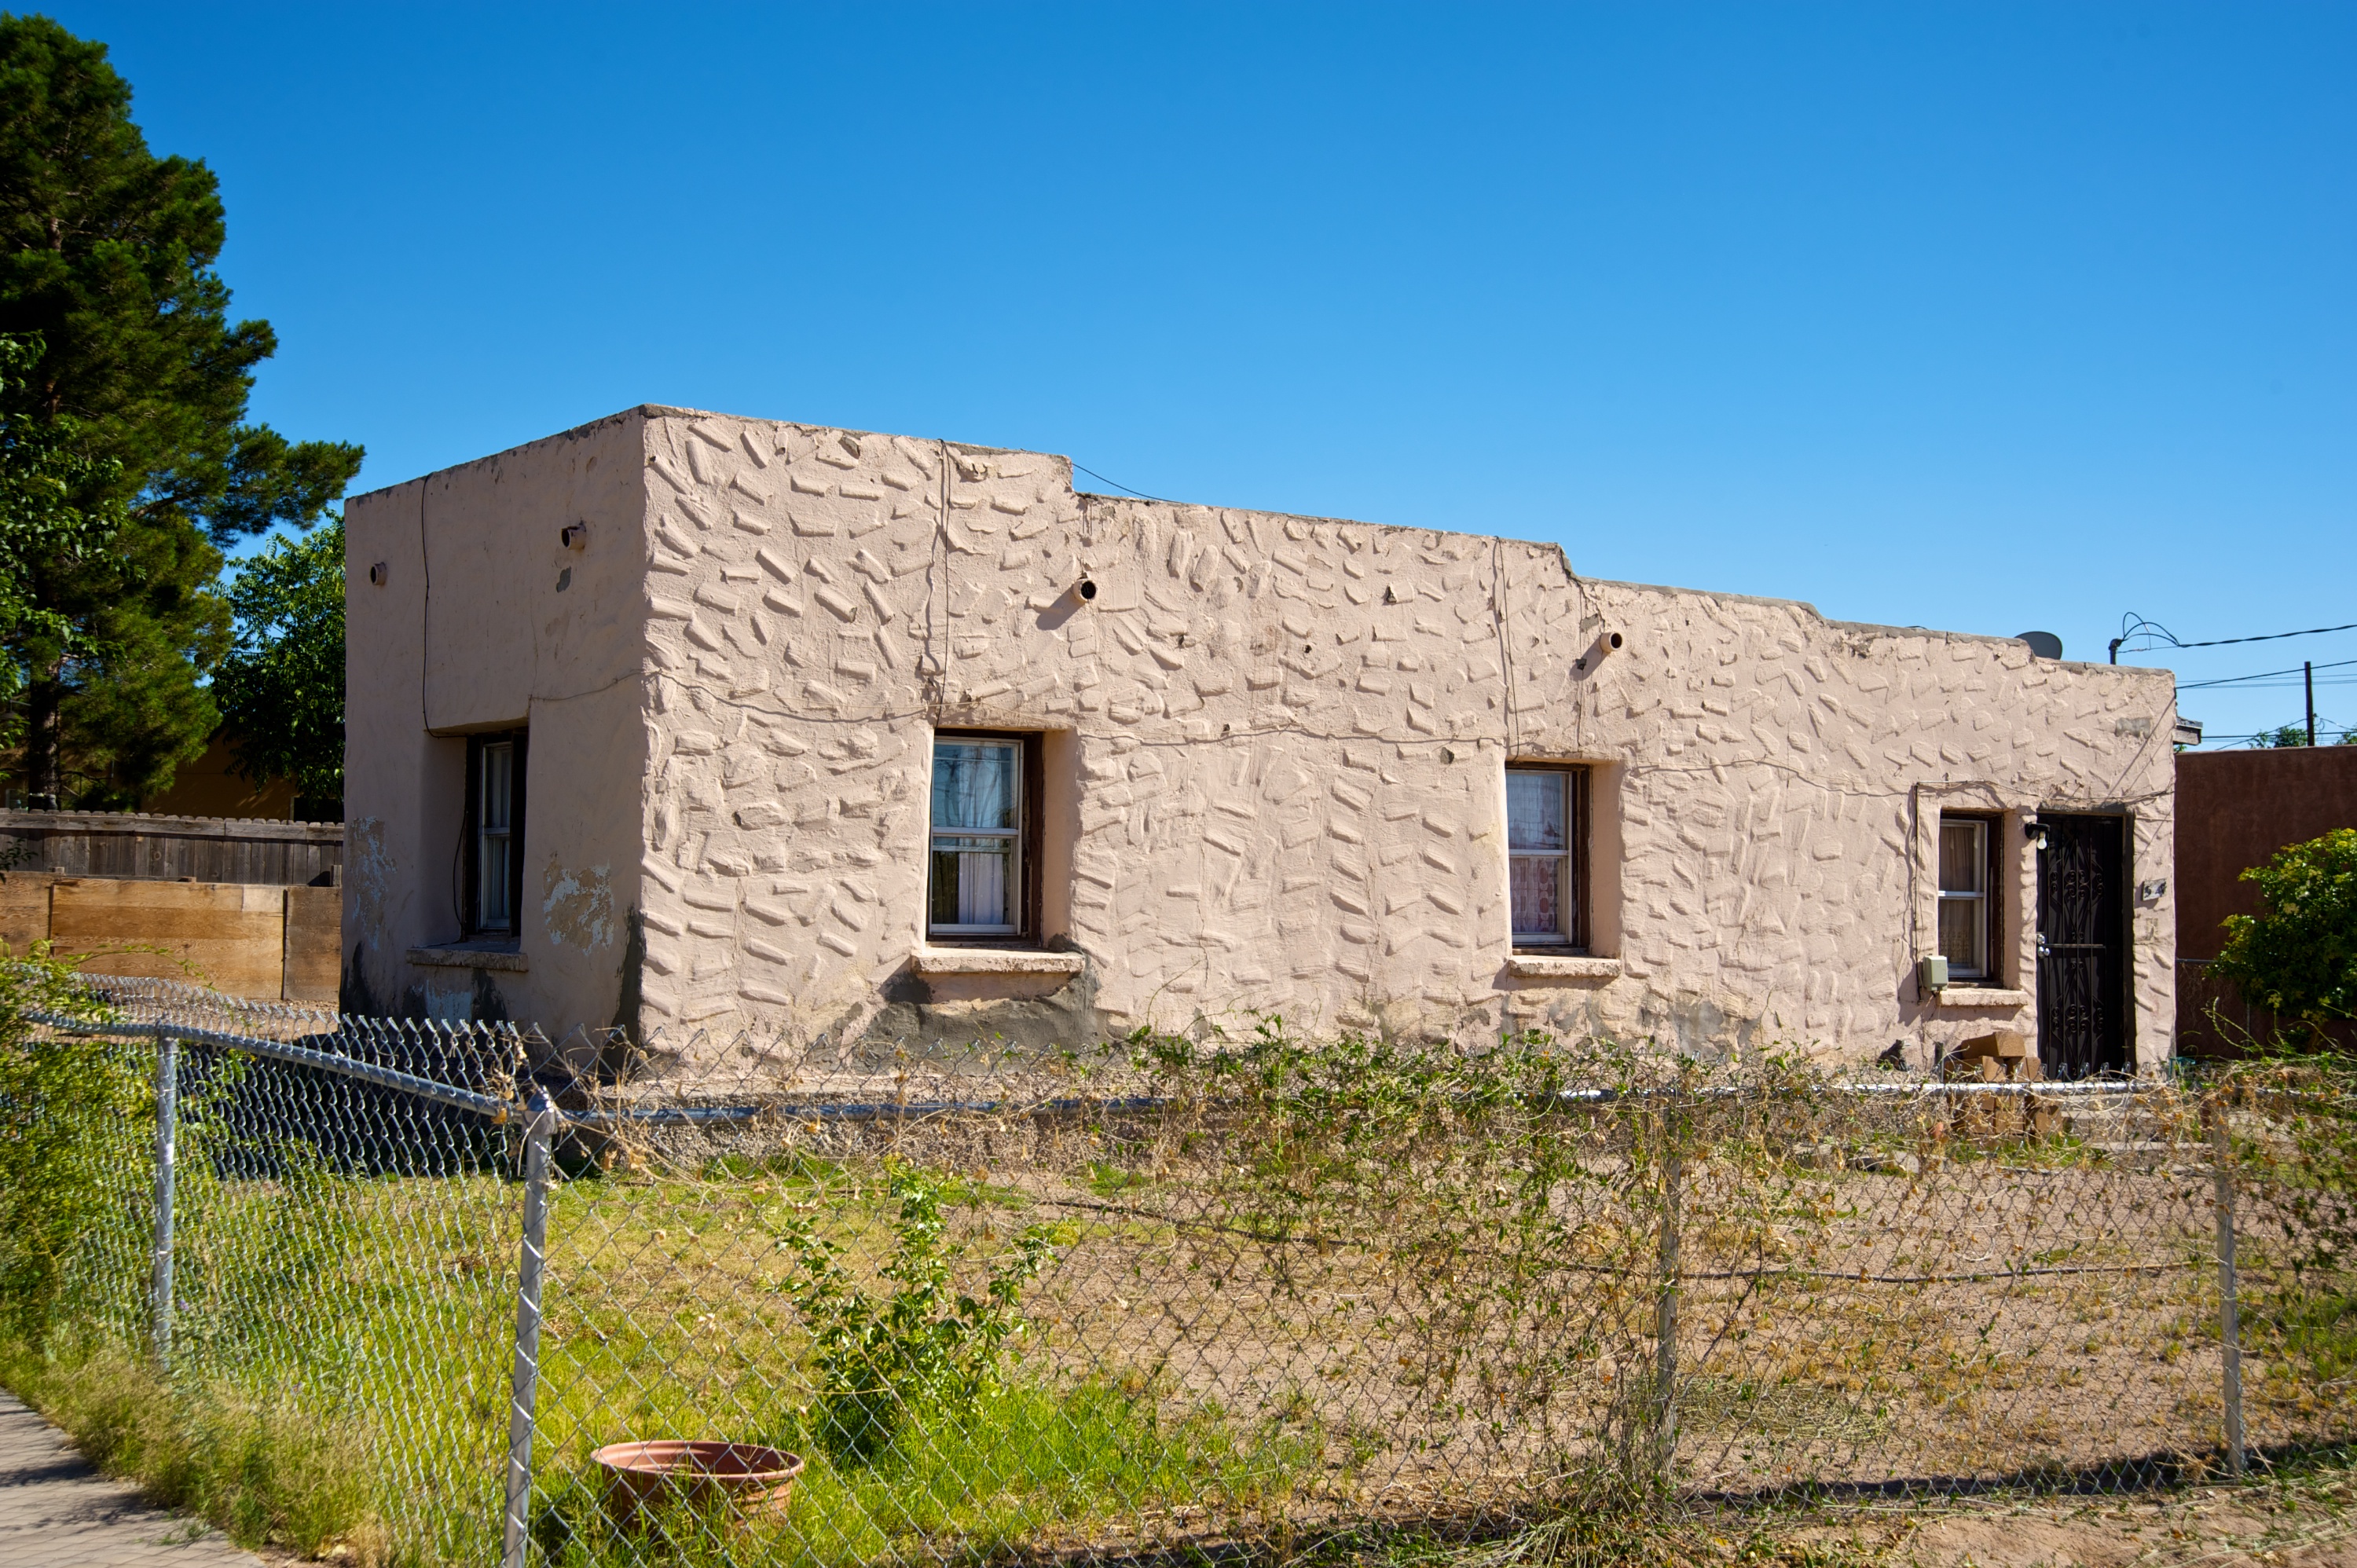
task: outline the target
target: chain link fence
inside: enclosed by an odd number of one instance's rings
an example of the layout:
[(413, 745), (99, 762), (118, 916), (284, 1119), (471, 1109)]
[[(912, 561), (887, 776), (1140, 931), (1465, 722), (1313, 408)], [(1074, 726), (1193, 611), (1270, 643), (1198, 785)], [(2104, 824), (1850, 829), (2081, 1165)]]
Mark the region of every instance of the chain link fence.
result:
[(159, 982), (103, 982), (109, 1021), (54, 1024), (110, 1088), (31, 1112), (73, 1127), (86, 1195), (59, 1288), (18, 1330), (54, 1358), (128, 1352), (168, 1370), (172, 1398), (285, 1412), (350, 1473), (348, 1536), (390, 1562), (909, 1563), (1012, 1555), (1119, 1558), (1407, 1530), (1477, 1539), (1584, 1502), (2126, 1487), (2254, 1464), (2357, 1436), (2357, 1334), (2347, 1103), (2296, 1086), (1834, 1080), (1779, 1059), (1712, 1067), (1529, 1036), (1480, 1055), (1352, 1039), (1310, 1047), (1271, 1021), (1247, 1040), (1138, 1037), (1091, 1057), (933, 1056), (703, 1036), (656, 1041), (356, 1018), (228, 1001)]

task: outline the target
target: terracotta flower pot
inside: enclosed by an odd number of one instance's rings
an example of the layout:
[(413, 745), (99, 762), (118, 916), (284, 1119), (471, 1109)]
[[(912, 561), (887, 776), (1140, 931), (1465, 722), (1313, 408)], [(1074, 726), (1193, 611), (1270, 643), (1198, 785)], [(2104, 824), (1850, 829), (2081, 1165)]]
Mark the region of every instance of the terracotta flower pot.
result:
[(657, 1440), (608, 1444), (590, 1455), (605, 1475), (604, 1507), (616, 1525), (628, 1528), (646, 1508), (685, 1505), (696, 1507), (725, 1500), (738, 1518), (782, 1514), (804, 1461), (798, 1455), (768, 1446), (715, 1441)]

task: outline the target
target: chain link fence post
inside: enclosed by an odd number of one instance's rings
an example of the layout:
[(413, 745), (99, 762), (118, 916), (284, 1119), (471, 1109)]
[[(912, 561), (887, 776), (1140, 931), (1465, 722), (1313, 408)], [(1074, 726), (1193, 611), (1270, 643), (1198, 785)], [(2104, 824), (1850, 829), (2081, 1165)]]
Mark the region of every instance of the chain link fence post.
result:
[(1673, 1464), (1677, 1437), (1676, 1382), (1678, 1372), (1676, 1340), (1679, 1313), (1679, 1210), (1682, 1159), (1674, 1141), (1665, 1149), (1663, 1175), (1662, 1212), (1659, 1245), (1659, 1292), (1656, 1331), (1656, 1470), (1661, 1487), (1666, 1493), (1673, 1482)]
[(524, 1206), (518, 1266), (518, 1285), (504, 1508), (502, 1568), (523, 1568), (527, 1546), (527, 1519), (532, 1489), (532, 1450), (534, 1434), (547, 1220), (547, 1194), (555, 1111), (545, 1092), (535, 1090), (531, 1099), (524, 1144)]
[(2238, 1478), (2246, 1471), (2235, 1257), (2234, 1197), (2226, 1106), (2222, 1101), (2215, 1104), (2210, 1128), (2215, 1187), (2224, 1434), (2230, 1472)]
[(172, 1356), (174, 1290), (174, 1208), (176, 1176), (178, 1041), (172, 1035), (158, 1029), (156, 1077), (156, 1135), (153, 1196), (153, 1232), (150, 1272), (151, 1348), (158, 1370), (168, 1373)]

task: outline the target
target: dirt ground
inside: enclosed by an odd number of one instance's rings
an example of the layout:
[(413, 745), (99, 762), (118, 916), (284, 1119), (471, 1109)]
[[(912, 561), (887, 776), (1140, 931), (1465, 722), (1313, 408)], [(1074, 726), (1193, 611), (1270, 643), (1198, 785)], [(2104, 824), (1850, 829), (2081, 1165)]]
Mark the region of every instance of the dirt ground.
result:
[(1747, 1541), (1716, 1529), (1709, 1541), (1722, 1561), (1781, 1561), (1797, 1568), (2112, 1568), (2256, 1564), (2268, 1568), (2357, 1568), (2357, 1471), (2343, 1470), (2243, 1488), (2191, 1487), (2147, 1498), (2057, 1498), (1954, 1504), (1859, 1515), (1784, 1530), (1770, 1529)]
[[(1631, 1565), (1657, 1563), (1667, 1568), (1708, 1568), (1718, 1562), (1744, 1568), (2357, 1568), (2357, 1467), (2292, 1481), (2243, 1488), (2191, 1487), (2152, 1498), (1946, 1503), (1777, 1524), (1741, 1515), (1706, 1516), (1658, 1545), (1622, 1560)], [(264, 1547), (258, 1554), (270, 1568), (317, 1568), (314, 1561)], [(1439, 1561), (1426, 1557), (1424, 1568), (1439, 1568)]]

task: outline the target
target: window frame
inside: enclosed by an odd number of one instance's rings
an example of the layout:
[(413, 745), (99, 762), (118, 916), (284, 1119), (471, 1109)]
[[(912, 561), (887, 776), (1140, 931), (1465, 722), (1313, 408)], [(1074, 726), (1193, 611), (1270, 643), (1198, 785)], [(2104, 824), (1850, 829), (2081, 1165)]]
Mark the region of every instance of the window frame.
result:
[[(927, 943), (937, 946), (1029, 948), (1037, 945), (1042, 929), (1044, 767), (1042, 736), (1038, 732), (960, 728), (935, 729), (929, 745), (925, 790), (925, 865), (923, 928)], [(1017, 920), (1013, 929), (936, 925), (933, 921), (933, 844), (937, 834), (947, 831), (948, 836), (977, 836), (936, 828), (931, 820), (935, 746), (942, 742), (987, 742), (1017, 746), (1017, 824), (1014, 832), (1017, 886), (1009, 899)]]
[[(1933, 847), (1933, 877), (1935, 902), (1933, 931), (1934, 950), (1948, 960), (1950, 981), (1974, 981), (1988, 986), (1999, 983), (2000, 912), (1998, 865), (2001, 817), (1989, 813), (1943, 811), (1939, 813)], [(1978, 892), (1953, 892), (1941, 886), (1944, 845), (1940, 842), (1950, 823), (1977, 825), (1981, 834), (1981, 851), (1977, 857), (1982, 885)], [(1951, 903), (1977, 903), (1980, 907), (1979, 928), (1983, 961), (1977, 968), (1961, 966), (1955, 955), (1945, 953), (1942, 915)]]
[[(462, 939), (503, 938), (520, 944), (523, 907), (522, 893), (528, 792), (528, 729), (519, 728), (468, 735), (463, 820), (461, 929)], [(502, 926), (486, 925), (482, 911), (482, 800), (484, 753), (488, 747), (502, 745), (511, 746), (507, 889), (510, 919)]]
[(1543, 955), (1582, 956), (1591, 952), (1589, 861), (1591, 770), (1587, 765), (1538, 760), (1509, 760), (1503, 772), (1546, 774), (1560, 777), (1565, 796), (1566, 843), (1560, 858), (1566, 863), (1557, 907), (1568, 900), (1570, 914), (1566, 930), (1552, 935), (1513, 929), (1512, 863), (1518, 856), (1512, 846), (1511, 792), (1508, 797), (1504, 840), (1506, 858), (1506, 904), (1511, 948), (1516, 951)]

